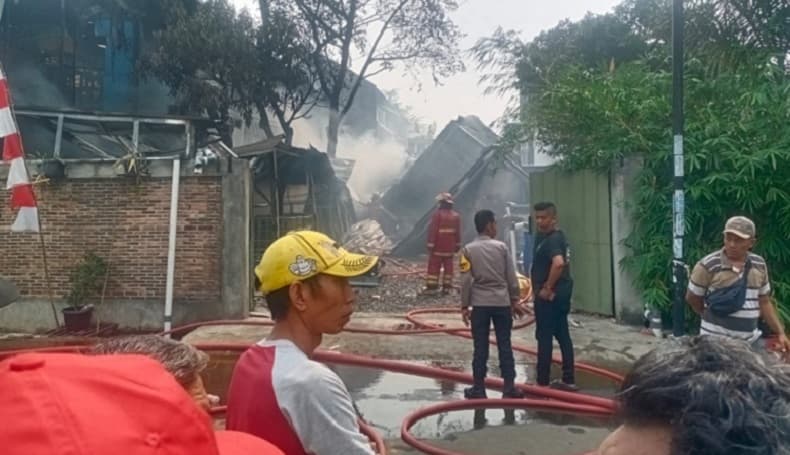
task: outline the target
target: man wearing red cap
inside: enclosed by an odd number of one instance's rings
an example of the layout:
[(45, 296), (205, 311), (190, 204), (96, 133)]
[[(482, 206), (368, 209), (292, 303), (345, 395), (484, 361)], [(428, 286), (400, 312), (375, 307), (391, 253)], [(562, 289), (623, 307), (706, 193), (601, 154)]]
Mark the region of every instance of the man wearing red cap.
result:
[(443, 268), (442, 292), (446, 294), (452, 289), (454, 255), (459, 251), (461, 242), (461, 226), (460, 215), (452, 209), (454, 202), (450, 193), (442, 193), (437, 196), (438, 206), (432, 217), (428, 231), (427, 247), (429, 255), (425, 292), (433, 292), (438, 289), (440, 276)]
[(282, 451), (265, 441), (249, 434), (234, 432), (214, 432), (210, 417), (198, 406), (170, 373), (157, 361), (142, 355), (89, 356), (78, 354), (44, 354), (33, 353), (15, 356), (0, 363), (0, 408), (3, 422), (0, 426), (0, 437), (4, 455), (101, 455), (117, 453), (125, 455), (283, 455)]
[(352, 313), (355, 294), (349, 283), (349, 278), (367, 273), (377, 265), (378, 258), (349, 253), (324, 234), (311, 231), (291, 232), (271, 244), (264, 253), (255, 273), (275, 325), (268, 337), (247, 350), (235, 365), (228, 396), (227, 429), (251, 433), (271, 442), (289, 455), (374, 455), (369, 442), (359, 429), (358, 420), (348, 391), (340, 377), (324, 365), (309, 359), (321, 343), (323, 334), (338, 334), (349, 321)]

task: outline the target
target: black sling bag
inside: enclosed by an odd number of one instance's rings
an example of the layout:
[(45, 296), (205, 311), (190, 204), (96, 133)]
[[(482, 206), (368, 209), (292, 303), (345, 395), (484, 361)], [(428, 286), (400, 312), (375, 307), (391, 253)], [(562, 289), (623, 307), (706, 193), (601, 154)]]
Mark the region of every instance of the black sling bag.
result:
[(707, 292), (704, 299), (706, 306), (710, 311), (719, 316), (727, 316), (743, 308), (746, 300), (746, 294), (748, 286), (748, 277), (751, 267), (751, 262), (747, 259), (742, 277), (732, 284), (726, 287)]

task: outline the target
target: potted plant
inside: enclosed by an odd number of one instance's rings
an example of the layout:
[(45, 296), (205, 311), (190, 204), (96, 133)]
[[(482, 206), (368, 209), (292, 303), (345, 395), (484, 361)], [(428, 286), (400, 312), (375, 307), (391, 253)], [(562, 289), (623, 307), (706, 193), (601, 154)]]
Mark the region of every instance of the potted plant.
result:
[(72, 332), (83, 331), (90, 329), (94, 306), (88, 301), (101, 291), (107, 271), (107, 264), (105, 260), (91, 252), (85, 255), (82, 260), (71, 273), (70, 278), (71, 289), (67, 297), (68, 306), (62, 310), (66, 330)]

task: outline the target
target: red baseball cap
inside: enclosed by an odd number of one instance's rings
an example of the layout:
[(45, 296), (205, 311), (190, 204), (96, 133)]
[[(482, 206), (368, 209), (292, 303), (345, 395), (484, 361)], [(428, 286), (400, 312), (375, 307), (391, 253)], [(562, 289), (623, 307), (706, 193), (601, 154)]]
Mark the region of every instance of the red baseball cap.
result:
[(0, 363), (0, 415), (3, 421), (0, 432), (4, 455), (101, 455), (117, 453), (128, 455), (283, 455), (281, 451), (266, 441), (245, 433), (225, 431), (214, 433), (210, 417), (200, 408), (162, 365), (146, 356), (130, 355), (88, 356), (77, 354), (46, 354), (32, 353), (15, 356)]

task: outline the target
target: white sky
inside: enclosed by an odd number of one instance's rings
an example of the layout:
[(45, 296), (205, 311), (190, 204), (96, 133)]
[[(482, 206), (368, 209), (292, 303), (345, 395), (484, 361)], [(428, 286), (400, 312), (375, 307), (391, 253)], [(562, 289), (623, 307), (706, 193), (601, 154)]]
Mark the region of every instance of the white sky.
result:
[[(575, 20), (584, 16), (587, 12), (602, 13), (609, 11), (622, 0), (459, 0), (460, 7), (453, 15), (453, 19), (466, 36), (460, 46), (466, 51), (481, 37), (490, 36), (497, 27), (519, 30), (525, 40), (530, 40), (541, 31), (552, 27), (565, 18)], [(426, 72), (419, 76), (419, 82), (404, 76), (400, 70), (375, 76), (371, 81), (384, 90), (398, 90), (401, 102), (411, 107), (415, 115), (428, 122), (436, 122), (439, 129), (459, 115), (478, 115), (485, 123), (491, 123), (504, 113), (506, 101), (495, 96), (483, 94), (483, 88), (478, 86), (479, 75), (473, 64), (467, 57), (467, 70), (444, 81), (441, 86), (434, 85), (430, 73)], [(239, 7), (245, 6), (257, 14), (257, 0), (231, 0)], [(416, 90), (420, 84), (422, 90)]]

